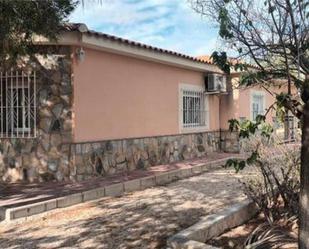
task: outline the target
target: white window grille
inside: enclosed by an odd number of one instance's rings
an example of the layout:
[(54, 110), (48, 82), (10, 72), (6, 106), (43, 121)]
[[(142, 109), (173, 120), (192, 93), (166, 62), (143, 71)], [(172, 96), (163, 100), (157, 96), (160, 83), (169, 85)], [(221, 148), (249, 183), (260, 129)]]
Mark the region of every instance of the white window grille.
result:
[(36, 137), (36, 76), (35, 72), (28, 73), (21, 71), (12, 71), (0, 72), (0, 138), (31, 138)]
[(252, 96), (252, 104), (251, 102), (252, 108), (252, 120), (255, 120), (258, 115), (263, 115), (265, 110), (265, 105), (264, 107), (265, 99), (264, 94), (257, 93), (253, 93)]
[(207, 122), (207, 114), (206, 97), (203, 90), (190, 90), (182, 89), (182, 121), (183, 128), (205, 127)]

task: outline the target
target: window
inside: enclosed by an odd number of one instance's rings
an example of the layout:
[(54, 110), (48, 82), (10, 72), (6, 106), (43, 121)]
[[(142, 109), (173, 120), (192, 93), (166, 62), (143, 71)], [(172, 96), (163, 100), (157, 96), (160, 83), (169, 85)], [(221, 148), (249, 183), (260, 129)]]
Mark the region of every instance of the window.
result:
[(36, 137), (36, 94), (35, 73), (27, 73), (15, 71), (8, 72), (0, 72), (0, 138), (27, 137)]
[(181, 115), (180, 113), (182, 120), (182, 128), (186, 128), (205, 127), (207, 126), (207, 108), (206, 98), (203, 89), (193, 89), (193, 87), (185, 87), (181, 88)]
[(258, 115), (263, 115), (265, 110), (265, 97), (263, 92), (254, 92), (252, 93), (251, 106), (251, 116), (252, 120), (255, 120)]
[(285, 117), (285, 122), (289, 123), (288, 124), (288, 128), (290, 129), (285, 129), (285, 139), (287, 140), (291, 140), (295, 139), (295, 136), (296, 130), (294, 116), (290, 115), (286, 116)]

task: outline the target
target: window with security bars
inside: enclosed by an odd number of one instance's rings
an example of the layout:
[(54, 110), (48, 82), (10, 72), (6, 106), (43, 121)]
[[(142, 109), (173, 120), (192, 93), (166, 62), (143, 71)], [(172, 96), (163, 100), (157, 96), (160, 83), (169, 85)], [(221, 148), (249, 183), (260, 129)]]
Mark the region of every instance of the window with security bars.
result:
[(206, 122), (207, 112), (206, 107), (205, 96), (203, 91), (189, 90), (182, 90), (182, 103), (183, 127), (186, 128), (202, 127), (206, 126)]
[(0, 138), (31, 138), (36, 137), (36, 77), (35, 72), (27, 73), (20, 71), (10, 71), (6, 72), (0, 72)]
[(263, 115), (264, 113), (264, 95), (262, 94), (253, 94), (252, 99), (252, 104), (251, 102), (252, 108), (252, 119), (255, 120), (258, 115)]

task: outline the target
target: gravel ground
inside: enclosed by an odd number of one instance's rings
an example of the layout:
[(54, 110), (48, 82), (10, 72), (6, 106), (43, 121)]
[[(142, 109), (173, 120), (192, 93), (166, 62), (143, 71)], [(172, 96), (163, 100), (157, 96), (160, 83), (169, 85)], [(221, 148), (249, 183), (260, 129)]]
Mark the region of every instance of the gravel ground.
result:
[(152, 188), (128, 194), (118, 198), (105, 198), (92, 202), (60, 210), (54, 213), (19, 224), (0, 224), (0, 248), (102, 248), (106, 249), (131, 248), (165, 248), (167, 238), (175, 233), (196, 223), (200, 217), (217, 211), (225, 206), (233, 204), (245, 198), (238, 181), (245, 173), (236, 174), (228, 170), (221, 169), (175, 182), (169, 185)]

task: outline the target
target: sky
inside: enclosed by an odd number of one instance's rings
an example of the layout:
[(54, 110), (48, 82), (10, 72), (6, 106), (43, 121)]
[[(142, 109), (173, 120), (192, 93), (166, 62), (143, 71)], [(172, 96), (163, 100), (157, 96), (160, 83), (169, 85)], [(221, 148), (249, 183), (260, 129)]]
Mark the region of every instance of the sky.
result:
[(187, 0), (101, 0), (101, 4), (94, 0), (85, 0), (85, 4), (84, 8), (80, 5), (71, 15), (69, 19), (72, 22), (78, 22), (85, 23), (89, 29), (129, 39), (162, 48), (167, 49), (194, 56), (200, 55), (211, 54), (214, 50), (218, 50), (219, 41), (217, 28), (202, 16), (193, 11)]

